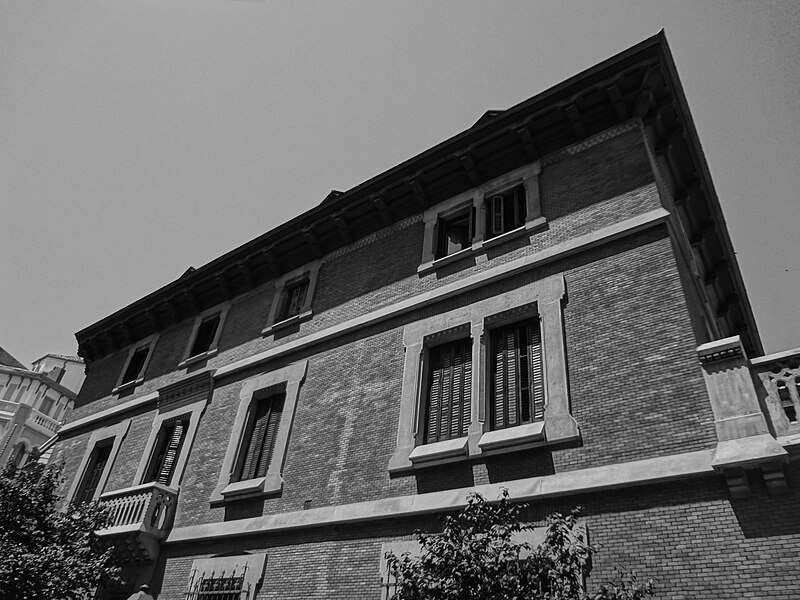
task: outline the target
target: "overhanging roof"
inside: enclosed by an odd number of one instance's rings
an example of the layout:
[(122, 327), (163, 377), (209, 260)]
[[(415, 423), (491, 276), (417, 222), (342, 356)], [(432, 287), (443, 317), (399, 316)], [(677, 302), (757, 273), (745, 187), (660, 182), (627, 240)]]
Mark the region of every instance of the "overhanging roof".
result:
[(239, 294), (469, 188), (474, 187), (476, 179), (487, 180), (633, 118), (640, 118), (658, 134), (656, 150), (664, 167), (670, 170), (670, 183), (684, 228), (699, 259), (712, 263), (703, 272), (699, 286), (715, 285), (716, 310), (744, 340), (750, 355), (762, 354), (756, 326), (706, 163), (663, 31), (505, 111), (489, 111), (472, 127), (345, 192), (332, 192), (321, 204), (166, 285), (77, 333), (80, 354), (89, 362), (212, 305)]

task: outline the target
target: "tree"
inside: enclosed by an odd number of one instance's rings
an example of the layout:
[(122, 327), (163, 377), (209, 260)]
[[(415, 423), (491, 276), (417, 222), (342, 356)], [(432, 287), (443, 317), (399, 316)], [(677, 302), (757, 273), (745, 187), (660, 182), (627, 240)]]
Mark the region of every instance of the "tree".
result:
[(103, 581), (117, 579), (120, 569), (113, 564), (112, 549), (100, 549), (94, 531), (108, 525), (107, 513), (96, 503), (70, 505), (63, 510), (57, 508), (58, 499), (57, 491), (61, 481), (59, 468), (33, 464), (20, 469), (10, 462), (0, 474), (0, 600), (77, 600), (85, 597)]
[(519, 516), (525, 505), (511, 503), (506, 489), (498, 502), (491, 503), (478, 493), (470, 493), (467, 505), (458, 515), (445, 517), (442, 532), (435, 534), (417, 532), (416, 536), (421, 548), (420, 556), (386, 554), (390, 571), (397, 580), (395, 600), (468, 600), (475, 599), (534, 600), (538, 599), (559, 600), (587, 599), (598, 600), (639, 600), (646, 595), (653, 595), (652, 580), (640, 585), (634, 575), (621, 571), (609, 582), (604, 583), (594, 595), (587, 595), (583, 589), (583, 579), (591, 570), (591, 558), (596, 549), (588, 544), (579, 522), (580, 512), (577, 508), (566, 516), (556, 513), (547, 517), (547, 530), (544, 542), (536, 547), (516, 539), (514, 534), (532, 527), (520, 523)]

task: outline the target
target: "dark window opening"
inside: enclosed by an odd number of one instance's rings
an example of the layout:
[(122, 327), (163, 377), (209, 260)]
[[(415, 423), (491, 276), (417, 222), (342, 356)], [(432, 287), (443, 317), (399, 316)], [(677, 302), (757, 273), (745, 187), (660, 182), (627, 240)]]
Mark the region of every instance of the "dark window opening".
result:
[(282, 308), (280, 314), (279, 321), (287, 319), (300, 314), (305, 304), (309, 286), (309, 279), (304, 280), (287, 285), (285, 290)]
[(487, 233), (487, 238), (489, 238), (506, 233), (524, 225), (527, 215), (527, 211), (525, 190), (523, 184), (500, 193), (494, 194), (487, 197), (487, 212), (488, 216)]
[(428, 352), (429, 364), (429, 372), (427, 386), (427, 399), (424, 443), (430, 443), (467, 436), (471, 416), (471, 356), (472, 352), (470, 339), (463, 339), (431, 348)]
[(97, 490), (102, 474), (105, 469), (111, 453), (112, 445), (110, 442), (95, 447), (89, 460), (88, 467), (76, 497), (76, 503), (80, 504), (92, 501)]
[(490, 373), (492, 428), (499, 429), (542, 420), (544, 415), (544, 389), (541, 338), (540, 328), (538, 322), (515, 324), (496, 329), (491, 332), (491, 358)]
[(135, 350), (135, 351), (131, 357), (124, 375), (121, 382), (121, 385), (135, 381), (142, 375), (142, 371), (150, 350), (149, 346)]
[(163, 485), (170, 485), (179, 454), (189, 425), (189, 416), (184, 416), (164, 422), (159, 432), (154, 453), (145, 482), (154, 481)]
[(216, 336), (220, 321), (220, 314), (216, 314), (203, 320), (198, 327), (190, 353), (190, 357), (205, 353), (210, 349)]
[(440, 218), (438, 222), (436, 246), (435, 258), (439, 259), (470, 247), (472, 243), (474, 231), (472, 216), (473, 212), (471, 208), (452, 216)]
[(244, 480), (258, 478), (266, 476), (274, 449), (283, 409), (285, 397), (283, 393), (262, 398), (254, 397), (255, 407), (245, 437), (246, 442), (243, 447), (242, 462), (237, 479)]

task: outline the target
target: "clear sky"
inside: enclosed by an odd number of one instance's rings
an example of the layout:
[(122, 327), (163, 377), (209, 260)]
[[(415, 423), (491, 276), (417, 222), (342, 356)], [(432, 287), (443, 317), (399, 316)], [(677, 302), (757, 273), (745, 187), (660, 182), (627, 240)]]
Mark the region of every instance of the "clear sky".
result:
[(488, 109), (505, 109), (665, 29), (707, 158), (767, 353), (800, 346), (800, 159), (800, 2), (703, 2), (421, 1), (97, 0), (0, 0), (0, 345), (26, 364), (48, 352), (75, 353), (75, 332), (180, 276), (189, 265), (199, 266), (319, 203), (331, 189), (346, 190), (468, 127)]

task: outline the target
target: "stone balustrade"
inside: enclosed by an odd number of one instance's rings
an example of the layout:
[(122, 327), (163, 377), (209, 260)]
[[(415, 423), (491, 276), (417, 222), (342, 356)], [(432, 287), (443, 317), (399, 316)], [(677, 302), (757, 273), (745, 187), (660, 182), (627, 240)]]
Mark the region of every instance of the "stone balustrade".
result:
[(171, 528), (177, 502), (178, 491), (155, 482), (105, 493), (100, 496), (100, 503), (110, 511), (110, 521), (109, 526), (96, 532), (109, 546), (113, 545), (119, 557), (126, 562), (154, 560), (158, 553), (160, 542)]

